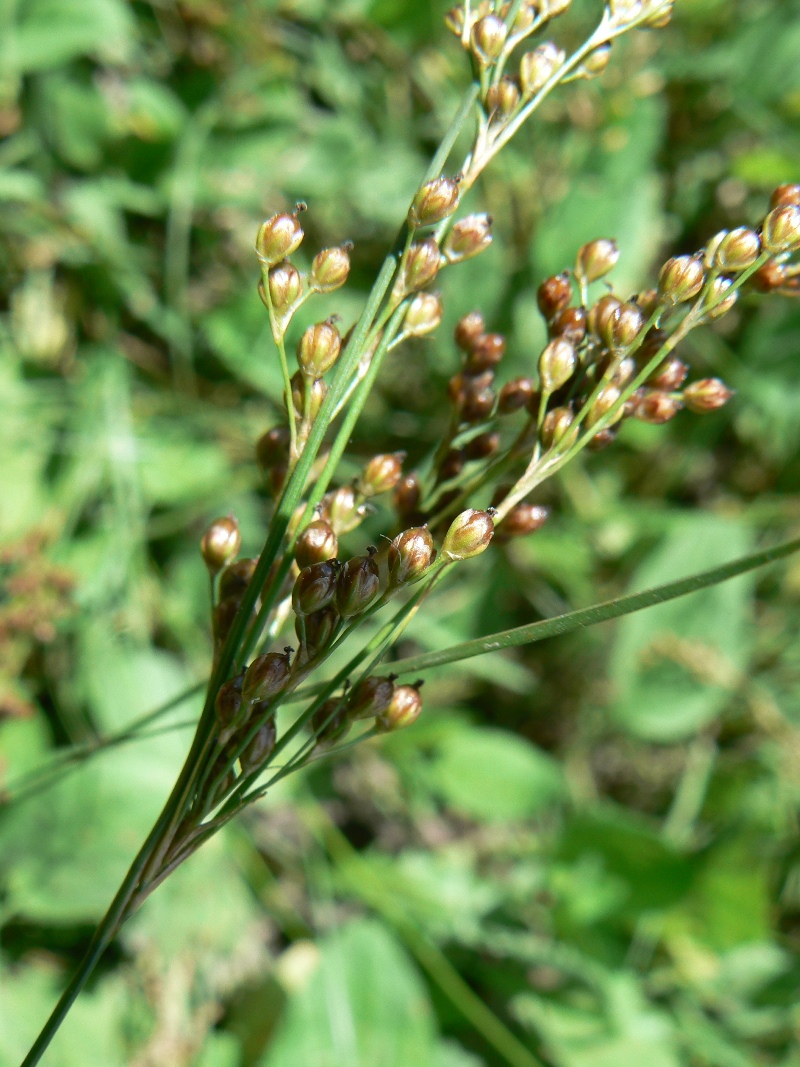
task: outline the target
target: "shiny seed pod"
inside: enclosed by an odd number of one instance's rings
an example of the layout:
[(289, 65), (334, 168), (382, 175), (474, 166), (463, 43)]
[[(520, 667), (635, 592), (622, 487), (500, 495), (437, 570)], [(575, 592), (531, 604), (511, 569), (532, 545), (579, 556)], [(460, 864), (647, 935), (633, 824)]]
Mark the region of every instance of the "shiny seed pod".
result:
[(365, 467), (359, 481), (359, 487), (363, 496), (367, 498), (388, 492), (395, 488), (402, 476), (402, 465), (406, 454), (401, 452), (386, 454), (375, 455)]
[(465, 462), (465, 454), (463, 449), (450, 449), (445, 455), (439, 465), (436, 482), (439, 484), (449, 481), (457, 477), (463, 469)]
[(343, 739), (350, 727), (350, 721), (341, 698), (331, 698), (323, 703), (313, 714), (310, 721), (311, 728), (316, 737), (318, 746), (330, 746)]
[(347, 561), (340, 569), (336, 586), (335, 599), (336, 608), (342, 618), (351, 618), (365, 611), (380, 593), (379, 569), (374, 557), (374, 551), (366, 555), (354, 557)]
[(243, 675), (240, 674), (224, 683), (218, 691), (215, 700), (215, 713), (218, 724), (224, 728), (232, 728), (242, 725), (247, 715), (248, 710), (242, 699), (242, 691)]
[(332, 603), (335, 596), (340, 565), (332, 560), (313, 564), (301, 570), (295, 582), (292, 593), (292, 604), (295, 615), (306, 616), (318, 611)]
[(569, 305), (573, 297), (572, 287), (568, 272), (552, 276), (542, 282), (537, 291), (537, 299), (539, 310), (548, 322), (560, 311)]
[(701, 414), (712, 412), (725, 405), (733, 395), (733, 391), (726, 386), (719, 378), (706, 378), (693, 383), (684, 390), (683, 399), (687, 408), (694, 413)]
[(591, 51), (579, 68), (579, 72), (583, 77), (590, 78), (598, 76), (603, 73), (608, 66), (611, 56), (612, 46), (610, 42), (605, 42)]
[(636, 360), (632, 357), (627, 357), (618, 361), (610, 379), (612, 383), (622, 389), (635, 377), (637, 370), (637, 365)]
[(422, 289), (433, 282), (437, 276), (441, 265), (441, 253), (438, 245), (433, 238), (411, 245), (405, 265), (403, 289), (407, 292), (414, 292)]
[(587, 313), (584, 307), (568, 307), (557, 313), (549, 324), (549, 334), (551, 338), (561, 337), (577, 348), (584, 340), (587, 330)]
[(660, 29), (664, 28), (670, 24), (674, 8), (674, 0), (663, 0), (660, 4), (655, 0), (650, 1), (655, 6), (656, 10), (642, 21), (641, 25), (643, 28)]
[(513, 507), (498, 526), (497, 535), (500, 540), (504, 540), (529, 535), (541, 529), (549, 516), (549, 509), (545, 507), (531, 504), (526, 502), (521, 502)]
[(263, 472), (267, 471), (276, 464), (284, 463), (288, 460), (290, 441), (290, 434), (287, 426), (278, 426), (266, 431), (257, 441), (255, 450), (257, 464)]
[(344, 485), (326, 495), (327, 518), (337, 535), (341, 535), (355, 529), (361, 522), (365, 513), (362, 506), (358, 504), (355, 489), (349, 485)]
[(454, 333), (455, 342), (463, 352), (470, 353), (475, 343), (484, 335), (485, 327), (484, 316), (478, 311), (472, 311), (461, 318), (456, 326)]
[(338, 289), (346, 283), (349, 273), (351, 264), (349, 255), (352, 245), (346, 244), (339, 246), (325, 249), (319, 252), (314, 258), (309, 276), (309, 287), (314, 291), (320, 293), (327, 293)]
[(652, 288), (639, 292), (633, 299), (644, 315), (645, 319), (650, 319), (657, 309), (659, 301), (658, 291)]
[(643, 366), (647, 363), (656, 355), (666, 342), (668, 338), (666, 331), (653, 327), (647, 333), (636, 355), (637, 359)]
[(531, 51), (524, 53), (520, 60), (519, 71), (519, 81), (523, 99), (529, 99), (539, 92), (562, 65), (565, 59), (565, 52), (552, 42), (545, 42)]
[(275, 748), (277, 737), (276, 723), (274, 718), (264, 723), (257, 731), (253, 737), (240, 754), (240, 765), (243, 774), (250, 774), (264, 766)]
[(598, 452), (603, 450), (613, 443), (616, 438), (617, 432), (614, 428), (607, 427), (596, 432), (587, 444), (587, 448), (591, 451)]
[[(589, 428), (596, 425), (598, 421), (606, 416), (619, 400), (621, 395), (620, 389), (611, 383), (601, 389), (587, 415), (586, 424)], [(613, 424), (623, 417), (621, 407), (613, 417), (609, 426)]]
[(327, 386), (324, 380), (320, 378), (313, 381), (305, 376), (302, 371), (298, 371), (291, 377), (292, 398), (296, 414), (301, 417), (305, 413), (306, 391), (310, 384), (309, 416), (312, 420), (316, 418), (327, 394)]
[(339, 621), (339, 615), (331, 605), (320, 610), (303, 617), (298, 617), (295, 622), (295, 630), (298, 638), (302, 643), (302, 647), (309, 659), (314, 657), (325, 649), (332, 639)]
[(490, 387), (473, 386), (466, 391), (461, 409), (461, 416), (464, 421), (470, 423), (479, 422), (489, 417), (494, 409), (495, 401), (495, 393)]
[(420, 716), (423, 707), (419, 686), (423, 683), (419, 682), (414, 685), (404, 685), (396, 686), (392, 699), (386, 709), (376, 716), (375, 727), (378, 732), (391, 732), (409, 726)]
[(508, 35), (508, 29), (504, 21), (496, 15), (490, 14), (476, 21), (470, 35), (470, 40), (472, 52), (481, 66), (488, 67), (501, 55)]
[(499, 83), (490, 87), (487, 93), (485, 103), (487, 112), (490, 118), (505, 120), (514, 114), (520, 102), (520, 91), (515, 81), (508, 76), (504, 76)]
[(409, 305), (403, 320), (403, 332), (405, 336), (424, 336), (434, 331), (441, 323), (443, 312), (441, 300), (438, 295), (425, 292), (415, 294)]
[(706, 309), (705, 314), (707, 318), (712, 319), (720, 318), (733, 308), (738, 299), (738, 290), (732, 288), (733, 283), (730, 278), (719, 276), (712, 281), (706, 300)]
[(769, 260), (764, 264), (751, 276), (750, 283), (760, 292), (767, 293), (782, 289), (789, 281), (785, 267), (774, 260)]
[(272, 699), (284, 688), (289, 677), (290, 669), (289, 653), (274, 653), (270, 652), (259, 656), (251, 662), (245, 673), (242, 689), (242, 696), (245, 702), (249, 704), (258, 701), (267, 701)]
[(461, 560), (477, 556), (487, 548), (494, 534), (494, 521), (491, 513), (469, 508), (457, 516), (451, 524), (445, 536), (442, 547), (442, 554), (451, 560)]
[(569, 448), (577, 438), (577, 428), (570, 429), (574, 421), (574, 415), (570, 407), (556, 407), (548, 412), (545, 417), (540, 434), (543, 449), (548, 450), (557, 445), (562, 445)]
[(241, 535), (237, 521), (232, 515), (215, 519), (205, 531), (200, 544), (201, 554), (208, 570), (212, 577), (235, 558), (241, 546)]
[(299, 536), (295, 545), (294, 554), (295, 560), (301, 569), (310, 566), (315, 563), (327, 561), (336, 558), (338, 551), (338, 538), (330, 523), (322, 519), (316, 519), (307, 525)]
[(503, 415), (511, 414), (524, 408), (528, 405), (535, 393), (534, 383), (528, 378), (517, 378), (508, 382), (501, 388), (498, 398), (498, 412)]
[(539, 357), (538, 367), (540, 382), (540, 387), (543, 393), (549, 395), (567, 383), (576, 369), (578, 362), (574, 347), (563, 338), (556, 338), (549, 342)]
[(252, 558), (244, 558), (231, 563), (223, 569), (219, 582), (219, 599), (222, 600), (230, 597), (242, 599), (257, 566), (257, 560)]
[(770, 210), (789, 205), (793, 205), (800, 206), (800, 184), (796, 183), (788, 183), (777, 186), (771, 195), (770, 200)]
[(426, 183), (417, 191), (408, 214), (408, 224), (412, 229), (434, 225), (453, 214), (458, 205), (460, 193), (458, 180), (442, 176)]
[(504, 336), (498, 333), (484, 334), (475, 341), (465, 363), (465, 370), (467, 374), (476, 375), (493, 368), (502, 360), (506, 350), (506, 340)]
[(761, 242), (757, 232), (747, 227), (739, 227), (726, 234), (718, 246), (714, 258), (714, 268), (731, 273), (744, 270), (753, 265), (761, 252)]
[(622, 303), (619, 299), (612, 294), (606, 294), (596, 302), (594, 306), (589, 310), (587, 321), (589, 330), (594, 336), (602, 339), (606, 336), (610, 325), (610, 320)]
[(284, 314), (293, 307), (302, 294), (303, 290), (302, 278), (299, 272), (287, 259), (270, 268), (268, 275), (269, 296), (274, 310), (278, 315)]
[(772, 254), (777, 254), (794, 251), (800, 248), (800, 205), (789, 203), (773, 209), (765, 218), (762, 230), (762, 241), (764, 250)]
[(389, 707), (395, 692), (394, 677), (369, 676), (357, 684), (348, 695), (346, 705), (348, 718), (352, 721), (364, 719), (379, 715)]
[(645, 393), (637, 399), (633, 413), (635, 418), (646, 423), (658, 425), (663, 424), (671, 420), (683, 407), (682, 401), (661, 391), (645, 392)]
[(470, 440), (464, 447), (465, 459), (472, 461), (484, 459), (494, 454), (498, 451), (500, 444), (500, 435), (495, 432), (487, 432), (478, 435)]
[(640, 309), (635, 303), (627, 302), (622, 304), (610, 314), (606, 328), (606, 333), (603, 339), (612, 349), (617, 350), (625, 349), (635, 341), (644, 326), (644, 318)]
[(670, 356), (647, 380), (647, 385), (654, 389), (666, 392), (674, 392), (681, 388), (689, 372), (689, 366), (676, 356)]
[(392, 541), (388, 551), (388, 564), (389, 584), (391, 588), (415, 582), (426, 573), (434, 561), (436, 554), (432, 537), (426, 526), (412, 528), (401, 533)]
[(303, 230), (295, 216), (287, 213), (280, 213), (263, 222), (259, 228), (256, 239), (255, 247), (259, 260), (265, 265), (270, 267), (284, 260), (296, 250), (302, 242), (304, 235)]
[(445, 239), (442, 251), (448, 263), (453, 264), (473, 257), (479, 254), (489, 247), (492, 241), (492, 217), (485, 213), (468, 215), (455, 223)]
[(418, 510), (421, 498), (421, 488), (418, 476), (413, 472), (400, 479), (395, 489), (393, 497), (394, 505), (400, 516), (411, 515)]
[(701, 258), (684, 255), (667, 260), (660, 272), (658, 290), (661, 302), (667, 306), (671, 306), (691, 300), (701, 292), (705, 281), (705, 273)]
[(298, 365), (306, 376), (315, 379), (320, 378), (335, 365), (341, 351), (342, 341), (339, 331), (332, 322), (328, 320), (308, 327), (302, 335), (298, 343), (297, 354)]

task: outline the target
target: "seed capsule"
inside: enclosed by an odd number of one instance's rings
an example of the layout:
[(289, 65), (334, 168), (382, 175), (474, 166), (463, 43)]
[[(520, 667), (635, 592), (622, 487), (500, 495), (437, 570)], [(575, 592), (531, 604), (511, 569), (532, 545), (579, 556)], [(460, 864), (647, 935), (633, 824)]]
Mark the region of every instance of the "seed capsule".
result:
[(288, 653), (267, 653), (258, 657), (251, 662), (246, 671), (242, 688), (242, 697), (247, 704), (257, 701), (269, 701), (283, 689), (289, 677), (290, 666)]
[(257, 559), (243, 558), (226, 566), (221, 574), (219, 582), (219, 596), (220, 600), (228, 598), (242, 598), (255, 571), (257, 563)]
[(389, 707), (395, 692), (394, 677), (371, 676), (362, 680), (350, 693), (347, 700), (347, 715), (350, 720), (360, 720), (379, 715)]
[[(611, 383), (601, 389), (588, 413), (586, 420), (587, 426), (592, 427), (612, 409), (620, 398), (621, 393), (619, 388)], [(611, 420), (611, 426), (620, 419), (623, 413), (621, 406)]]
[(343, 245), (322, 250), (314, 258), (309, 276), (309, 287), (316, 292), (324, 293), (336, 290), (345, 284), (350, 270), (350, 257), (349, 252), (353, 245)]
[(491, 86), (486, 95), (486, 110), (490, 117), (502, 120), (506, 119), (514, 113), (520, 101), (520, 94), (518, 86), (513, 79), (504, 76), (498, 84)]
[(342, 618), (350, 618), (366, 610), (379, 593), (380, 589), (379, 568), (373, 557), (374, 551), (369, 554), (351, 558), (340, 568), (335, 594), (336, 607)]
[(242, 724), (247, 715), (247, 709), (242, 700), (242, 691), (243, 675), (240, 674), (224, 683), (218, 691), (215, 700), (215, 712), (217, 721), (221, 727), (226, 728), (236, 727)]
[(477, 375), (496, 366), (504, 356), (506, 349), (506, 340), (503, 335), (496, 333), (484, 334), (475, 341), (468, 355), (465, 366), (465, 371), (471, 375)]
[(263, 434), (258, 440), (256, 447), (256, 460), (262, 471), (266, 472), (276, 464), (286, 462), (289, 452), (290, 436), (288, 428), (284, 426), (279, 426), (271, 429)]
[(222, 568), (236, 557), (241, 546), (241, 536), (238, 524), (233, 515), (216, 519), (209, 525), (201, 541), (201, 553), (208, 569), (212, 576), (216, 575)]
[(478, 311), (471, 311), (460, 319), (455, 329), (454, 335), (456, 343), (461, 350), (467, 353), (471, 352), (474, 345), (484, 334), (485, 326), (483, 315)]
[(258, 730), (247, 746), (242, 751), (239, 758), (243, 774), (250, 774), (264, 765), (275, 748), (277, 736), (276, 722), (273, 717), (263, 724)]
[(414, 472), (401, 478), (395, 489), (393, 500), (396, 509), (401, 516), (406, 516), (415, 513), (418, 509), (421, 497), (421, 489), (418, 477)]
[(468, 215), (454, 224), (444, 243), (443, 252), (447, 261), (451, 264), (474, 257), (489, 247), (492, 241), (492, 219), (487, 213)]
[(556, 407), (548, 412), (544, 420), (540, 436), (542, 444), (546, 450), (563, 443), (565, 447), (570, 447), (577, 438), (577, 428), (570, 430), (574, 419), (574, 415), (570, 407)]
[(762, 231), (762, 241), (765, 250), (772, 254), (777, 254), (794, 251), (800, 248), (800, 205), (789, 203), (773, 209), (765, 218)]
[(214, 609), (213, 618), (213, 627), (216, 647), (219, 648), (223, 645), (229, 634), (241, 602), (239, 597), (227, 597), (219, 601)]
[(549, 509), (545, 507), (522, 502), (513, 507), (499, 525), (497, 531), (498, 537), (502, 540), (528, 535), (539, 530), (545, 523), (549, 515)]
[(326, 648), (332, 639), (339, 620), (338, 614), (333, 607), (329, 606), (306, 616), (296, 618), (295, 628), (298, 639), (303, 643), (303, 649), (309, 660)]
[(696, 257), (684, 255), (669, 259), (664, 265), (660, 273), (658, 290), (661, 301), (668, 306), (672, 306), (690, 300), (700, 292), (704, 285), (705, 277), (702, 261)]
[(336, 592), (337, 580), (340, 568), (337, 562), (331, 560), (313, 564), (301, 570), (295, 582), (292, 593), (292, 604), (295, 614), (299, 616), (306, 616), (318, 611), (332, 603)]
[(746, 227), (739, 227), (725, 234), (717, 247), (714, 255), (713, 264), (716, 269), (728, 272), (735, 272), (747, 269), (755, 262), (761, 251), (761, 242), (755, 231)]
[(719, 378), (708, 378), (694, 382), (683, 391), (683, 398), (687, 408), (694, 413), (701, 414), (711, 412), (725, 405), (733, 395), (733, 391), (728, 388)]
[(657, 310), (659, 299), (657, 290), (652, 288), (639, 292), (633, 299), (642, 312), (645, 318), (649, 319)]
[(298, 538), (295, 545), (294, 554), (296, 562), (301, 569), (317, 563), (333, 559), (337, 556), (338, 548), (338, 538), (331, 525), (323, 519), (316, 519), (307, 525)]
[(786, 183), (778, 186), (773, 192), (770, 199), (770, 210), (783, 206), (790, 205), (795, 205), (800, 206), (800, 184), (796, 183)]
[(752, 275), (751, 283), (758, 291), (766, 293), (782, 289), (789, 281), (786, 272), (785, 267), (774, 260), (769, 260)]
[(287, 259), (270, 268), (268, 275), (269, 296), (274, 310), (279, 315), (284, 314), (295, 304), (302, 294), (303, 290), (303, 283), (300, 273)]
[(657, 390), (668, 392), (677, 391), (683, 384), (688, 374), (689, 366), (677, 357), (671, 356), (647, 379), (647, 384)]
[(439, 247), (433, 237), (421, 242), (415, 243), (410, 247), (405, 267), (404, 278), (404, 291), (409, 292), (414, 292), (422, 289), (434, 281), (439, 271), (441, 263), (441, 253)]
[(556, 314), (549, 324), (549, 334), (551, 338), (562, 337), (577, 348), (585, 338), (587, 330), (587, 313), (585, 307), (567, 307)]
[(306, 391), (310, 385), (309, 416), (312, 420), (316, 418), (327, 394), (327, 385), (322, 378), (312, 380), (304, 375), (302, 371), (298, 371), (291, 377), (292, 398), (296, 414), (301, 417), (305, 412), (305, 403)]
[(297, 357), (300, 368), (307, 377), (317, 380), (333, 367), (340, 354), (342, 341), (338, 330), (330, 320), (307, 327), (302, 335), (298, 344)]
[(359, 487), (363, 496), (368, 498), (391, 491), (398, 483), (402, 475), (402, 464), (405, 457), (404, 451), (388, 454), (382, 454), (374, 456), (365, 467), (359, 482)]
[(282, 213), (274, 216), (262, 223), (258, 231), (255, 245), (257, 254), (262, 263), (270, 267), (282, 261), (298, 248), (302, 241), (304, 236), (303, 230), (295, 216), (287, 213)]
[(463, 449), (450, 449), (446, 454), (440, 463), (437, 475), (437, 484), (449, 481), (459, 475), (463, 469), (465, 461), (465, 454)]
[(460, 560), (474, 557), (480, 554), (488, 547), (494, 533), (494, 523), (492, 515), (488, 512), (469, 508), (455, 518), (446, 533), (441, 552), (451, 560)]
[(365, 513), (363, 506), (357, 503), (355, 491), (352, 486), (346, 485), (338, 488), (326, 496), (325, 501), (328, 513), (328, 519), (338, 536), (348, 532), (360, 525)]
[(508, 30), (504, 21), (496, 15), (490, 14), (476, 21), (471, 32), (470, 39), (473, 53), (482, 66), (489, 67), (501, 54), (507, 38)]
[(395, 537), (388, 550), (388, 562), (389, 584), (392, 588), (417, 581), (425, 574), (432, 564), (436, 555), (432, 537), (426, 526), (409, 529)]
[(434, 225), (451, 215), (456, 209), (459, 199), (459, 185), (456, 180), (442, 176), (426, 183), (417, 191), (408, 214), (408, 224), (412, 229)]
[(519, 69), (519, 78), (523, 99), (529, 99), (541, 90), (563, 63), (565, 58), (565, 52), (552, 42), (546, 42), (521, 57)]
[(479, 422), (491, 415), (495, 402), (495, 394), (492, 389), (476, 383), (472, 385), (466, 390), (461, 410), (462, 419), (469, 423)]
[(572, 289), (568, 272), (558, 275), (554, 275), (542, 282), (537, 291), (537, 303), (542, 314), (548, 322), (560, 311), (567, 307), (572, 299)]
[(465, 445), (464, 452), (467, 460), (478, 460), (486, 458), (497, 452), (500, 444), (500, 435), (495, 432), (485, 432), (473, 438)]
[(635, 418), (646, 423), (659, 425), (670, 421), (683, 407), (682, 401), (661, 391), (654, 391), (645, 393), (637, 399), (633, 413)]
[(423, 683), (419, 682), (414, 685), (401, 685), (396, 687), (392, 698), (387, 708), (376, 717), (375, 728), (381, 732), (389, 732), (409, 726), (418, 718), (422, 710), (422, 699), (419, 692), (419, 686)]
[(551, 394), (569, 381), (577, 366), (577, 357), (573, 346), (567, 341), (562, 338), (557, 338), (549, 342), (541, 354), (538, 365), (541, 391), (545, 394)]
[(625, 349), (632, 344), (644, 326), (644, 318), (640, 309), (635, 303), (628, 302), (621, 305), (612, 312), (607, 323), (604, 339), (609, 346), (615, 350)]
[(605, 42), (590, 52), (579, 68), (580, 75), (587, 78), (595, 77), (604, 72), (610, 62), (612, 46), (610, 42)]
[(345, 706), (340, 698), (331, 698), (323, 703), (312, 715), (310, 724), (320, 746), (331, 745), (340, 740), (346, 735), (350, 727), (350, 721), (347, 716)]
[(706, 316), (712, 320), (723, 316), (734, 306), (738, 299), (738, 290), (732, 288), (732, 281), (726, 277), (718, 277), (711, 283), (706, 302)]
[(501, 415), (510, 414), (526, 407), (531, 399), (535, 392), (532, 380), (528, 378), (517, 378), (508, 382), (501, 388), (498, 399), (498, 410)]
[(610, 327), (610, 319), (621, 305), (621, 301), (612, 294), (606, 294), (591, 308), (588, 314), (587, 324), (592, 334), (601, 339), (605, 337)]
[(403, 333), (407, 336), (423, 336), (432, 332), (439, 326), (443, 313), (441, 301), (438, 295), (425, 292), (415, 294), (409, 305), (403, 321)]

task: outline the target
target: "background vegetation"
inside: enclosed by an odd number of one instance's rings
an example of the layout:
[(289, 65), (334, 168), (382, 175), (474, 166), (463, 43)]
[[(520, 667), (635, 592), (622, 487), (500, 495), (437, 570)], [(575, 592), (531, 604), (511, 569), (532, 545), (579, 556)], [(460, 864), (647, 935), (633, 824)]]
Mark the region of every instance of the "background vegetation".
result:
[[(0, 1066), (14, 1067), (31, 1041), (168, 791), (187, 744), (198, 699), (185, 699), (166, 720), (174, 727), (96, 755), (49, 790), (15, 800), (17, 781), (60, 747), (97, 741), (205, 676), (210, 656), (206, 574), (196, 546), (208, 519), (231, 510), (241, 519), (246, 551), (257, 552), (268, 506), (252, 455), (257, 435), (278, 420), (279, 373), (256, 289), (252, 240), (261, 217), (304, 198), (309, 247), (355, 240), (353, 279), (335, 306), (356, 309), (468, 77), (458, 43), (443, 29), (440, 0), (9, 0), (0, 12), (0, 783)], [(436, 671), (426, 684), (426, 713), (413, 728), (294, 777), (188, 862), (130, 923), (44, 1061), (56, 1067), (295, 1067), (531, 1067), (533, 1053), (555, 1067), (797, 1067), (800, 847), (795, 820), (800, 783), (800, 565), (794, 562), (584, 633)], [(451, 325), (476, 305), (510, 338), (509, 373), (528, 373), (544, 338), (534, 287), (596, 235), (619, 238), (621, 290), (642, 288), (661, 254), (692, 251), (718, 229), (759, 218), (775, 183), (800, 180), (800, 4), (798, 0), (679, 0), (671, 28), (624, 41), (602, 80), (561, 90), (470, 196), (496, 218), (493, 249), (443, 278), (447, 325), (389, 363), (353, 440), (352, 465), (381, 449), (422, 455), (447, 418), (442, 391), (456, 364)], [(404, 649), (429, 649), (709, 567), (800, 525), (800, 307), (778, 298), (746, 301), (715, 330), (692, 334), (690, 363), (733, 384), (739, 395), (722, 413), (654, 427), (629, 421), (612, 450), (576, 461), (542, 498), (555, 512), (542, 532), (473, 560), (418, 619)], [(381, 512), (349, 547), (356, 550), (387, 526)], [(574, 31), (599, 5), (575, 0)]]

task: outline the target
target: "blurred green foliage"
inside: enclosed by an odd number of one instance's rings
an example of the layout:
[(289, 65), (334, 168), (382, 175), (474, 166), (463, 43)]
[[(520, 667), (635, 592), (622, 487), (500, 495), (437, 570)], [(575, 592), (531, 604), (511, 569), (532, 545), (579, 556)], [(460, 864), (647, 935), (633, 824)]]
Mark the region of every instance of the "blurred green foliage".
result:
[[(521, 1063), (518, 1041), (554, 1067), (797, 1066), (800, 851), (795, 820), (800, 781), (800, 568), (793, 564), (533, 649), (465, 662), (429, 679), (425, 715), (413, 729), (292, 778), (167, 882), (127, 928), (55, 1043), (46, 1063), (202, 1067), (474, 1067)], [(356, 241), (349, 289), (311, 313), (354, 313), (468, 77), (459, 48), (442, 27), (443, 4), (408, 0), (8, 0), (0, 14), (0, 466), (4, 491), (0, 519), (0, 769), (7, 786), (58, 747), (111, 733), (205, 675), (210, 657), (205, 578), (196, 543), (207, 520), (231, 509), (241, 518), (246, 551), (257, 552), (268, 509), (251, 454), (256, 436), (279, 418), (279, 377), (254, 284), (252, 238), (263, 214), (306, 199), (307, 247)], [(444, 278), (447, 329), (391, 362), (353, 440), (353, 461), (379, 448), (421, 456), (444, 426), (443, 385), (457, 363), (448, 328), (474, 305), (509, 336), (508, 375), (528, 369), (544, 334), (535, 309), (535, 284), (595, 235), (620, 239), (620, 289), (647, 284), (661, 254), (695, 249), (720, 227), (758, 220), (773, 184), (800, 178), (800, 4), (795, 0), (679, 0), (671, 28), (623, 42), (602, 80), (562, 90), (471, 195), (497, 222), (493, 249)], [(800, 311), (781, 300), (749, 300), (716, 330), (692, 336), (690, 362), (731, 382), (739, 396), (722, 414), (658, 427), (628, 424), (614, 449), (572, 466), (543, 496), (556, 512), (541, 534), (475, 560), (417, 621), (406, 647), (429, 649), (711, 566), (800, 521)], [(34, 1035), (167, 793), (187, 743), (195, 699), (170, 714), (175, 729), (93, 758), (50, 791), (0, 812), (0, 1065), (14, 1067)], [(573, 35), (600, 5), (576, 0)], [(380, 511), (351, 548), (388, 528)]]

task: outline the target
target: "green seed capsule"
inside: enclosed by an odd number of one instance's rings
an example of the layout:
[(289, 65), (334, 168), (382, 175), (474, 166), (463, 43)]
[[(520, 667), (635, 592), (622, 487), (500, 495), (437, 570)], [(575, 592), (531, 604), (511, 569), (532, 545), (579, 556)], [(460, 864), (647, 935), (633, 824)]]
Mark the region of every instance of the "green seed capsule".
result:
[(549, 395), (567, 383), (577, 367), (577, 358), (574, 347), (563, 338), (554, 338), (544, 349), (540, 357), (538, 367), (542, 392)]
[(298, 248), (303, 239), (304, 233), (296, 217), (287, 213), (282, 213), (272, 217), (260, 225), (256, 239), (256, 251), (259, 258), (265, 265), (272, 266), (283, 260)]
[(309, 276), (309, 287), (316, 292), (323, 293), (334, 291), (345, 284), (350, 270), (350, 252), (352, 245), (345, 245), (322, 250), (315, 256)]
[(660, 273), (658, 290), (661, 301), (668, 306), (688, 301), (698, 294), (704, 286), (705, 276), (702, 260), (696, 257), (685, 255), (669, 259), (664, 265)]
[(402, 475), (402, 463), (405, 458), (405, 452), (399, 452), (388, 454), (381, 454), (373, 457), (366, 466), (359, 481), (359, 487), (363, 496), (368, 498), (391, 491), (398, 483)]
[(408, 214), (408, 223), (410, 227), (415, 228), (433, 225), (450, 216), (456, 209), (459, 199), (459, 185), (457, 180), (442, 176), (424, 184), (418, 191), (415, 196)]
[(446, 533), (441, 552), (451, 560), (461, 560), (473, 557), (485, 551), (491, 541), (494, 531), (494, 520), (489, 512), (469, 508), (455, 518)]
[(298, 364), (306, 376), (318, 380), (333, 367), (339, 357), (342, 343), (339, 331), (330, 320), (307, 327), (300, 339), (297, 351)]

